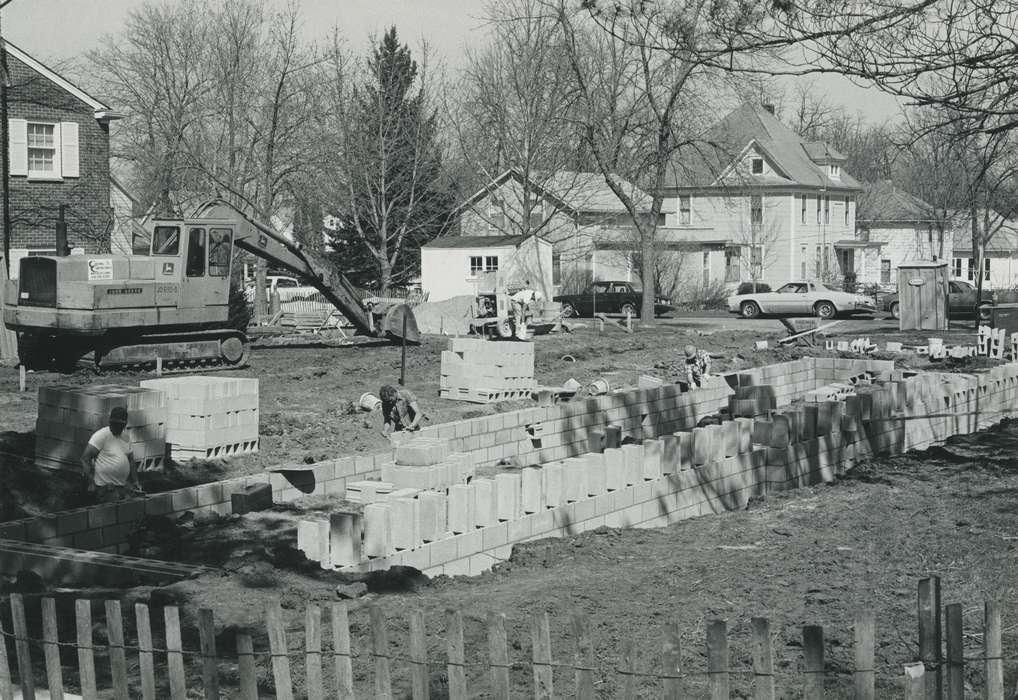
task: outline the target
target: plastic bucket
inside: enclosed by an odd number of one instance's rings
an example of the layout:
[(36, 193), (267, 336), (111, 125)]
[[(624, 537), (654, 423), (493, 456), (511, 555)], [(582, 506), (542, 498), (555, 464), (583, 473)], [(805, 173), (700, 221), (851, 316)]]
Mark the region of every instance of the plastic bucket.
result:
[(360, 396), (358, 404), (362, 411), (371, 412), (380, 408), (382, 403), (380, 398), (377, 397), (369, 392), (366, 392)]
[(593, 396), (605, 394), (610, 391), (610, 385), (607, 380), (600, 378), (595, 380), (589, 385), (588, 390), (589, 394)]

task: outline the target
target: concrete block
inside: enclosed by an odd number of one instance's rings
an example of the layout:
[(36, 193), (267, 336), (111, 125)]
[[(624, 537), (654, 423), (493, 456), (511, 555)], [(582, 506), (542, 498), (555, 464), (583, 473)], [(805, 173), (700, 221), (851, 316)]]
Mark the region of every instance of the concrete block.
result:
[(363, 525), (363, 517), (360, 513), (344, 512), (330, 512), (329, 521), (329, 551), (331, 564), (338, 567), (359, 564), (363, 557), (362, 547)]
[(615, 425), (609, 425), (604, 427), (605, 439), (605, 448), (619, 448), (621, 445), (622, 426)]
[(543, 478), (543, 482), (544, 504), (545, 508), (555, 508), (565, 503), (565, 499), (563, 477), (563, 464), (553, 462), (543, 466), (541, 470)]
[(529, 467), (523, 469), (521, 473), (521, 509), (524, 514), (536, 513), (543, 509), (544, 505), (542, 470), (537, 468)]
[(678, 472), (681, 467), (680, 452), (680, 439), (676, 434), (665, 435), (660, 438), (662, 444), (661, 457), (661, 472), (662, 476), (667, 476)]
[(751, 438), (752, 445), (769, 445), (771, 440), (771, 432), (773, 428), (773, 422), (768, 418), (758, 418), (753, 419), (753, 428)]
[(737, 427), (738, 437), (738, 453), (743, 454), (749, 452), (752, 448), (752, 441), (754, 418), (740, 417), (733, 420)]
[(271, 485), (266, 482), (254, 484), (248, 484), (239, 492), (232, 493), (230, 497), (231, 501), (232, 512), (237, 515), (270, 509), (273, 504)]
[(475, 492), (471, 485), (463, 484), (456, 484), (449, 487), (447, 498), (447, 524), (450, 531), (457, 534), (465, 533), (474, 529), (474, 512), (475, 508), (474, 499)]
[(386, 482), (363, 480), (361, 481), (348, 481), (346, 485), (346, 500), (358, 503), (373, 503), (382, 500), (392, 493), (393, 489), (393, 484)]
[(472, 481), (468, 486), (474, 491), (473, 504), (473, 523), (476, 528), (483, 528), (497, 523), (495, 493), (495, 484), (492, 479), (480, 478)]
[(659, 479), (662, 474), (662, 459), (664, 442), (660, 439), (650, 439), (644, 441), (642, 445), (643, 449), (643, 462), (642, 475), (644, 480), (652, 480)]
[(587, 497), (587, 468), (585, 459), (575, 457), (566, 459), (563, 463), (562, 467), (563, 471), (563, 487), (564, 497), (566, 502), (575, 502)]
[(297, 531), (297, 548), (310, 560), (326, 564), (329, 559), (330, 539), (329, 520), (299, 520)]
[(724, 458), (733, 457), (739, 453), (739, 428), (738, 424), (731, 420), (722, 423), (720, 433), (722, 444), (722, 450), (718, 457)]
[(605, 448), (605, 435), (604, 431), (595, 430), (588, 433), (587, 447), (587, 451), (591, 453), (601, 453)]
[(419, 505), (420, 539), (426, 543), (435, 542), (445, 537), (448, 530), (448, 512), (447, 497), (442, 493), (431, 491), (424, 491), (418, 497)]
[(775, 413), (770, 416), (771, 426), (768, 447), (781, 448), (785, 448), (792, 442), (794, 427), (793, 420), (787, 413)]
[(585, 454), (583, 457), (586, 469), (586, 483), (588, 496), (598, 496), (607, 493), (607, 465), (605, 457), (602, 453)]
[(496, 508), (497, 519), (501, 521), (509, 521), (517, 519), (522, 516), (521, 505), (521, 475), (516, 473), (503, 473), (495, 475)]
[(705, 429), (713, 434), (711, 442), (712, 450), (709, 461), (717, 461), (723, 459), (726, 451), (726, 431), (725, 424), (705, 425)]
[(625, 487), (625, 456), (620, 448), (609, 448), (603, 453), (605, 465), (606, 477), (606, 488), (610, 490), (615, 491)]
[(623, 472), (623, 480), (626, 485), (632, 485), (643, 482), (643, 449), (642, 445), (636, 444), (622, 445), (621, 449), (623, 456), (624, 463)]
[(695, 466), (701, 466), (709, 462), (715, 452), (714, 442), (716, 431), (712, 431), (705, 427), (693, 428), (692, 434), (693, 438), (692, 443), (692, 464)]
[(386, 502), (390, 507), (390, 522), (392, 542), (395, 549), (400, 550), (414, 549), (422, 545), (420, 534), (420, 518), (419, 501), (415, 498), (395, 498)]

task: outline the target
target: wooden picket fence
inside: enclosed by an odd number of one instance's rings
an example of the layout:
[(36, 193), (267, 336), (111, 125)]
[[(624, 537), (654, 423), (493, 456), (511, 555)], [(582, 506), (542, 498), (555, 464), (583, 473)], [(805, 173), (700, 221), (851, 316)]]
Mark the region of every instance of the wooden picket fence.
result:
[[(445, 672), (440, 696), (455, 700), (477, 697), (478, 684), (494, 699), (573, 697), (584, 700), (601, 697), (681, 699), (706, 696), (714, 700), (742, 697), (769, 700), (788, 695), (778, 687), (778, 678), (794, 683), (803, 700), (844, 697), (867, 700), (900, 696), (910, 700), (962, 700), (965, 692), (966, 664), (981, 663), (984, 673), (983, 699), (1005, 700), (999, 605), (985, 603), (982, 656), (965, 657), (961, 604), (940, 606), (940, 579), (932, 578), (919, 581), (919, 659), (893, 667), (878, 667), (874, 654), (876, 625), (872, 610), (855, 616), (852, 669), (846, 671), (825, 660), (824, 629), (819, 626), (802, 627), (803, 669), (776, 674), (770, 620), (758, 616), (751, 619), (752, 667), (731, 667), (727, 623), (719, 619), (706, 622), (706, 670), (683, 668), (678, 624), (666, 625), (659, 649), (651, 653), (629, 641), (616, 665), (598, 664), (589, 622), (585, 615), (573, 615), (569, 631), (574, 647), (566, 654), (553, 657), (548, 614), (533, 617), (530, 633), (531, 649), (528, 660), (511, 659), (504, 614), (492, 613), (486, 618), (487, 658), (468, 662), (464, 644), (464, 614), (449, 610), (441, 637), (446, 651), (442, 658), (429, 660), (424, 613), (413, 609), (408, 614), (408, 656), (390, 645), (387, 621), (380, 607), (370, 607), (370, 651), (353, 653), (347, 604), (331, 603), (331, 650), (323, 647), (322, 608), (309, 604), (304, 615), (303, 650), (291, 651), (280, 605), (271, 605), (266, 614), (266, 648), (256, 652), (252, 634), (237, 633), (233, 657), (218, 653), (212, 611), (202, 608), (197, 615), (198, 649), (185, 650), (178, 607), (163, 608), (162, 647), (155, 644), (149, 606), (135, 604), (134, 644), (128, 644), (120, 601), (105, 600), (106, 644), (94, 641), (92, 600), (74, 600), (74, 641), (61, 641), (56, 600), (40, 598), (40, 636), (32, 636), (23, 595), (10, 594), (10, 629), (0, 624), (0, 700), (11, 700), (17, 683), (25, 700), (35, 699), (38, 653), (42, 652), (49, 698), (65, 698), (65, 669), (77, 682), (68, 684), (86, 700), (98, 699), (102, 679), (103, 697), (184, 700), (189, 697), (258, 699), (266, 691), (281, 700), (373, 697), (383, 700), (409, 696), (416, 700), (430, 700), (434, 668)], [(201, 677), (200, 692), (190, 685), (186, 666)], [(303, 683), (295, 685), (294, 671), (303, 666)], [(77, 671), (61, 657), (76, 654)], [(354, 674), (353, 660), (366, 667), (357, 679)], [(839, 677), (838, 694), (833, 694), (831, 677)], [(393, 683), (397, 669), (403, 682)], [(156, 662), (165, 673), (157, 678)], [(96, 664), (97, 653), (108, 661)]]

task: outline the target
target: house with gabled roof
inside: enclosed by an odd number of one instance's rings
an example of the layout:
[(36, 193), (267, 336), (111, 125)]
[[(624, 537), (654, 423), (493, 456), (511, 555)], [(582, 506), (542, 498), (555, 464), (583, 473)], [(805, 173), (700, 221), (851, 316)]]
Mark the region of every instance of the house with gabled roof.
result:
[(847, 157), (826, 143), (807, 141), (778, 120), (771, 106), (745, 104), (731, 112), (691, 143), (678, 150), (671, 164), (668, 182), (663, 189), (666, 230), (661, 235), (674, 246), (681, 245), (703, 256), (696, 266), (699, 282), (706, 284), (722, 281), (731, 284), (754, 279), (779, 284), (792, 279), (818, 278), (833, 281), (840, 276), (837, 255), (841, 243), (854, 240), (856, 202), (861, 186), (842, 166)]
[[(982, 276), (984, 288), (1000, 290), (1018, 288), (1018, 218), (1005, 218), (1000, 212), (991, 211), (988, 220), (992, 235), (984, 247)], [(953, 244), (952, 254), (944, 259), (951, 259), (951, 274), (954, 279), (966, 280), (976, 285), (978, 264), (971, 237), (971, 213), (962, 211), (952, 211), (951, 216), (952, 226), (951, 237)], [(977, 215), (981, 221), (986, 219), (985, 210), (980, 210)]]
[(115, 225), (112, 209), (109, 158), (109, 123), (119, 117), (107, 104), (91, 95), (20, 48), (6, 41), (10, 82), (8, 95), (8, 132), (10, 159), (10, 176), (7, 184), (10, 201), (10, 272), (12, 277), (18, 277), (18, 259), (29, 255), (55, 252), (55, 228), (62, 204), (68, 229), (68, 240), (74, 252), (104, 252), (110, 250), (111, 233)]

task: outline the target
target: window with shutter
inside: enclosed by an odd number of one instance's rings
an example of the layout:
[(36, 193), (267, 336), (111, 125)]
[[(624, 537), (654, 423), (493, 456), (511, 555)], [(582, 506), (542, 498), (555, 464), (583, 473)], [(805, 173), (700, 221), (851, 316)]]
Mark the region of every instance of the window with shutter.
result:
[(8, 119), (9, 141), (10, 173), (13, 176), (28, 176), (27, 130), (27, 121), (23, 119)]
[(60, 173), (63, 177), (74, 178), (79, 177), (79, 128), (76, 122), (61, 122), (60, 127), (60, 156), (61, 169)]

